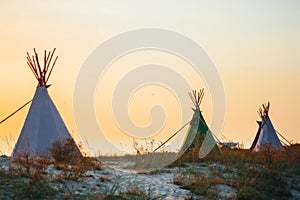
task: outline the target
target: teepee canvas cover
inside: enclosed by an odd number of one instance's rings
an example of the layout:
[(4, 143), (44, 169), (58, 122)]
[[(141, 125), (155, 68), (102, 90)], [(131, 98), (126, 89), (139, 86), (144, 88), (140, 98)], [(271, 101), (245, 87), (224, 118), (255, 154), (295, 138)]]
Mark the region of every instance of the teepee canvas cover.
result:
[(268, 112), (270, 107), (270, 103), (268, 101), (268, 104), (263, 104), (261, 109), (260, 107), (259, 112), (259, 114), (262, 120), (261, 122), (258, 122), (259, 126), (259, 128), (255, 138), (250, 148), (250, 150), (254, 151), (271, 150), (282, 150), (284, 149), (280, 142), (280, 141), (276, 133), (276, 131), (269, 117)]
[[(33, 72), (39, 83), (38, 85), (28, 113), (24, 124), (19, 137), (12, 154), (12, 158), (17, 155), (21, 155), (24, 153), (29, 153), (35, 156), (48, 156), (48, 151), (54, 141), (62, 141), (69, 138), (72, 138), (63, 121), (59, 113), (49, 95), (47, 90), (48, 86), (46, 85), (55, 63), (57, 59), (57, 56), (52, 66), (50, 71), (48, 75), (49, 66), (55, 49), (50, 56), (50, 51), (47, 56), (45, 50), (44, 63), (44, 67), (42, 70), (39, 64), (37, 53), (35, 51), (35, 57), (30, 58), (28, 54), (28, 64)], [(79, 154), (81, 154), (77, 146), (75, 147)]]
[(203, 157), (200, 154), (206, 154), (206, 151), (210, 151), (214, 147), (218, 152), (222, 152), (221, 151), (217, 145), (211, 131), (210, 131), (200, 110), (200, 105), (202, 101), (204, 94), (204, 88), (197, 93), (195, 89), (194, 91), (189, 93), (189, 94), (192, 101), (195, 106), (193, 117), (192, 119), (183, 144), (180, 149), (179, 154), (183, 154), (186, 150), (195, 148), (199, 155), (199, 157)]

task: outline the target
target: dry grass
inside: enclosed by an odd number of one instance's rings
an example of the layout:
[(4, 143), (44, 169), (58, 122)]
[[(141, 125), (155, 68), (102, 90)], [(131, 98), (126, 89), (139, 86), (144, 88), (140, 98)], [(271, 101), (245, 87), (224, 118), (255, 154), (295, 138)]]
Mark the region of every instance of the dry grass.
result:
[[(215, 168), (209, 168), (209, 176), (198, 173), (180, 173), (175, 177), (174, 182), (184, 188), (190, 189), (193, 193), (206, 196), (209, 195), (213, 195), (209, 189), (212, 186), (218, 184), (225, 184), (231, 186), (237, 190), (238, 199), (284, 199), (291, 198), (290, 190), (292, 186), (290, 180), (296, 179), (299, 180), (300, 174), (300, 145), (295, 145), (288, 148), (284, 151), (274, 151), (268, 150), (260, 152), (252, 152), (248, 150), (226, 149), (222, 149), (223, 153), (222, 155), (213, 152), (203, 159), (197, 159), (192, 161), (192, 163), (216, 163), (221, 166), (218, 170)], [(172, 165), (179, 165), (186, 160), (191, 158), (190, 152), (185, 156)], [(229, 175), (224, 178), (224, 174)]]
[(80, 152), (81, 151), (77, 148), (82, 148), (80, 144), (79, 147), (78, 147), (73, 139), (74, 138), (67, 138), (63, 140), (57, 140), (53, 142), (51, 147), (49, 148), (49, 152), (51, 156), (55, 161), (60, 163), (63, 162), (67, 162), (71, 164), (74, 164), (81, 161), (83, 158), (83, 157)]
[[(194, 151), (190, 151), (173, 164), (179, 166), (186, 162), (193, 163), (196, 165), (204, 164), (209, 173), (203, 174), (196, 168), (181, 172), (176, 175), (174, 179), (174, 183), (192, 191), (196, 195), (204, 196), (209, 199), (215, 199), (218, 195), (218, 191), (213, 190), (213, 186), (220, 184), (225, 184), (236, 189), (238, 197), (238, 199), (286, 199), (291, 197), (290, 189), (294, 179), (299, 180), (300, 176), (300, 145), (295, 145), (283, 151), (275, 151), (251, 152), (248, 150), (243, 150), (223, 149), (223, 155), (213, 152), (203, 159), (198, 159)], [(85, 172), (88, 170), (101, 170), (101, 164), (97, 159), (83, 156), (75, 159), (71, 158), (74, 152), (67, 152), (73, 150), (72, 143), (69, 141), (65, 143), (57, 144), (52, 146), (53, 159), (33, 157), (26, 153), (15, 158), (8, 171), (0, 169), (0, 199), (6, 195), (10, 195), (10, 199), (30, 199), (34, 198), (41, 199), (50, 199), (62, 195), (60, 191), (55, 190), (47, 177), (49, 166), (52, 166), (61, 173), (55, 179), (50, 180), (54, 182), (63, 182), (67, 180), (78, 181), (86, 177)], [(117, 185), (102, 195), (85, 197), (91, 199), (150, 199), (148, 191), (139, 191), (138, 188), (132, 187), (120, 194), (115, 193), (118, 187)], [(137, 161), (138, 166), (145, 168), (151, 168), (157, 166), (156, 162), (159, 158), (163, 160), (165, 156), (170, 157), (166, 154), (159, 154), (155, 155), (140, 155), (136, 157), (127, 156), (131, 159)], [(71, 191), (68, 197), (76, 199), (81, 199)], [(101, 181), (112, 181), (108, 178), (102, 176), (97, 178)], [(61, 156), (62, 152), (66, 155)]]
[(45, 177), (46, 172), (45, 171), (48, 165), (54, 162), (46, 158), (38, 158), (33, 157), (28, 153), (22, 153), (24, 154), (15, 157), (13, 161), (14, 165), (10, 165), (10, 172), (22, 177), (30, 178), (33, 182), (46, 178)]
[[(10, 195), (6, 199), (30, 199), (34, 198), (41, 199), (51, 199), (60, 192), (53, 188), (52, 184), (49, 182), (63, 182), (67, 180), (80, 181), (81, 178), (85, 178), (85, 172), (88, 170), (101, 170), (101, 163), (96, 159), (82, 156), (79, 152), (73, 139), (66, 139), (68, 140), (54, 142), (48, 153), (42, 155), (48, 155), (45, 157), (38, 157), (29, 152), (25, 152), (15, 156), (11, 163), (8, 171), (1, 169), (0, 183), (12, 186), (12, 188), (8, 190)], [(52, 167), (59, 170), (60, 174), (54, 178), (48, 177), (52, 175), (48, 170)], [(0, 188), (0, 197), (4, 189)]]

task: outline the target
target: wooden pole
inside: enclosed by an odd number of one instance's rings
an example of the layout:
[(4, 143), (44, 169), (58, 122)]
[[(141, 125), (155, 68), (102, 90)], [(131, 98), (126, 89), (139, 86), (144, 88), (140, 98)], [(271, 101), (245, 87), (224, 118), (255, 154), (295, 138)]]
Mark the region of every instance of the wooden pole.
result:
[(47, 70), (46, 68), (47, 72), (50, 65), (52, 58), (56, 49), (55, 47), (51, 54), (50, 58), (47, 65)]
[(189, 96), (190, 96), (191, 100), (193, 103), (196, 108), (197, 106), (196, 102), (191, 92), (188, 92)]
[(32, 54), (33, 65), (38, 76), (38, 71), (36, 66), (36, 62), (34, 56)]
[(26, 57), (28, 61), (28, 62), (30, 65), (28, 66), (32, 67), (32, 68), (34, 71), (35, 75), (38, 75), (36, 70), (30, 57), (29, 53), (27, 51), (27, 57)]
[(11, 117), (23, 108), (31, 102), (33, 100), (31, 100), (27, 102), (26, 103), (11, 114), (7, 117), (1, 121), (0, 120), (0, 124), (1, 124), (5, 121)]
[(38, 55), (35, 49), (34, 47), (34, 50), (36, 61), (38, 67), (39, 73), (40, 77), (39, 75), (40, 79), (42, 79), (42, 83), (40, 84), (44, 85), (45, 83), (44, 76), (43, 78), (42, 72), (38, 58)]
[(275, 130), (277, 134), (278, 134), (290, 145), (292, 145), (281, 133), (276, 130)]
[(55, 60), (56, 61), (54, 61), (48, 76), (45, 82), (45, 85), (47, 83), (49, 79), (53, 69), (58, 58), (58, 55)]
[(47, 63), (46, 56), (46, 50), (44, 50), (44, 63), (43, 70), (43, 74), (45, 77), (46, 69), (46, 61)]
[(46, 62), (48, 63), (51, 52), (50, 50), (48, 53), (47, 59), (46, 57)]
[(51, 52), (49, 51), (46, 59), (45, 70), (45, 77), (46, 75), (48, 70), (47, 66), (48, 66), (49, 59), (51, 54)]
[(39, 79), (34, 70), (28, 61), (27, 63), (29, 67), (33, 73), (36, 79), (39, 80)]
[(191, 121), (188, 122), (178, 130), (169, 138), (158, 147), (151, 153), (154, 153), (156, 151), (169, 141), (180, 132), (183, 128), (187, 126)]

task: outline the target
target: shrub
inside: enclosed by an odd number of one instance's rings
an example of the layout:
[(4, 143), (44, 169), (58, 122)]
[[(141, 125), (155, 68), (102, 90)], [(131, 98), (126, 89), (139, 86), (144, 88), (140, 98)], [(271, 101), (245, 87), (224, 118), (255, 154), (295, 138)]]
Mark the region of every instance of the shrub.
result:
[(83, 158), (75, 142), (72, 138), (67, 138), (63, 140), (57, 140), (53, 142), (51, 147), (49, 148), (49, 152), (56, 162), (66, 162), (70, 164), (74, 164), (78, 162)]

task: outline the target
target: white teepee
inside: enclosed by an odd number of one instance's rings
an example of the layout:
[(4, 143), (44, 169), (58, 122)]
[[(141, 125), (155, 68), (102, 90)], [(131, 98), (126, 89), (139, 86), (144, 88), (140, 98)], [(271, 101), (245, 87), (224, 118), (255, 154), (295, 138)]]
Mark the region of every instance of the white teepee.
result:
[[(30, 57), (27, 52), (27, 56), (28, 64), (33, 73), (38, 81), (38, 85), (34, 96), (28, 113), (24, 124), (19, 137), (12, 154), (12, 159), (17, 155), (21, 155), (25, 153), (28, 153), (34, 156), (48, 156), (49, 147), (51, 146), (54, 141), (62, 141), (69, 138), (72, 138), (63, 121), (59, 113), (49, 95), (47, 89), (48, 87), (47, 82), (50, 76), (56, 61), (58, 57), (56, 57), (50, 69), (50, 65), (55, 49), (47, 54), (46, 50), (44, 53), (44, 64), (43, 69), (39, 63), (38, 55), (34, 49), (35, 56)], [(76, 150), (80, 153), (76, 145)]]
[(262, 120), (261, 122), (258, 122), (259, 126), (259, 128), (255, 138), (250, 149), (250, 150), (254, 151), (271, 150), (284, 150), (283, 146), (282, 146), (271, 121), (268, 114), (270, 106), (270, 105), (269, 101), (268, 104), (264, 104), (263, 103), (262, 108), (260, 108), (258, 112)]

